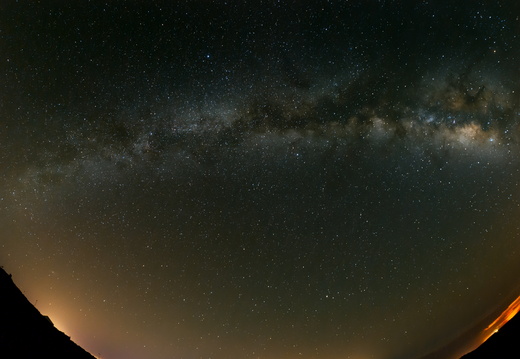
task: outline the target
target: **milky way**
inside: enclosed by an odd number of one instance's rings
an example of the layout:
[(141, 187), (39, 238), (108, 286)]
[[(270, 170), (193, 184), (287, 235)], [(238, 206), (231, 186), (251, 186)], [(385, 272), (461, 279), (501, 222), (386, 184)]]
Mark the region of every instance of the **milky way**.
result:
[(445, 345), (517, 295), (520, 266), (519, 209), (520, 157), (519, 8), (513, 0), (494, 4), (477, 0), (465, 5), (422, 1), (399, 4), (390, 1), (286, 2), (272, 1), (238, 4), (229, 1), (146, 2), (1, 4), (0, 8), (0, 167), (0, 261), (33, 303), (78, 343), (101, 358), (321, 358), (418, 358)]

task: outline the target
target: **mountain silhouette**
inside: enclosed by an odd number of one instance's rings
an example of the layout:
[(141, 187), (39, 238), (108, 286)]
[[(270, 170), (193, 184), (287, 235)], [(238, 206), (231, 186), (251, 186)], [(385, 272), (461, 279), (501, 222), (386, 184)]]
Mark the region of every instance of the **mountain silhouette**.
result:
[(505, 310), (499, 309), (484, 318), (478, 323), (467, 331), (463, 332), (449, 344), (422, 357), (421, 359), (516, 359), (520, 358), (520, 351), (518, 346), (518, 342), (520, 338), (520, 316), (515, 315), (520, 309), (520, 297), (518, 297)]
[(70, 359), (96, 359), (92, 355), (73, 342), (67, 335), (55, 328), (50, 319), (39, 312), (27, 299), (14, 283), (10, 274), (0, 267), (0, 358), (33, 359), (37, 358)]
[(506, 323), (494, 334), (475, 350), (463, 356), (461, 359), (515, 359), (520, 358), (519, 342), (520, 340), (520, 317), (516, 315)]
[[(67, 335), (55, 328), (50, 319), (39, 312), (27, 299), (14, 283), (10, 275), (0, 266), (0, 358), (32, 359), (37, 358), (70, 359), (96, 359), (92, 355), (73, 342)], [(477, 348), (459, 359), (513, 359), (520, 358), (520, 351), (517, 346), (520, 339), (520, 316), (516, 315), (511, 318), (496, 332), (492, 335)], [(465, 333), (450, 345), (426, 356), (421, 359), (438, 359), (453, 358), (454, 348), (460, 348), (461, 343), (468, 343), (470, 339), (483, 329), (475, 329)], [(520, 307), (520, 296), (517, 300)]]

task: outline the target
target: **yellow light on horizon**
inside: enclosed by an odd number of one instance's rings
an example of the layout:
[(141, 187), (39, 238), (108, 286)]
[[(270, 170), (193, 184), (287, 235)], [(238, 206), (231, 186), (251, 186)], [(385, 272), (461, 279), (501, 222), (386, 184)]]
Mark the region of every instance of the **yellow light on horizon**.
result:
[(497, 326), (497, 330), (514, 317), (520, 310), (520, 295), (519, 297), (515, 299), (501, 315), (487, 327), (484, 331), (486, 331), (493, 327)]
[(520, 310), (520, 296), (514, 300), (495, 320), (482, 331), (481, 337), (478, 345), (480, 345), (487, 341), (491, 336), (499, 331), (499, 329), (515, 316)]

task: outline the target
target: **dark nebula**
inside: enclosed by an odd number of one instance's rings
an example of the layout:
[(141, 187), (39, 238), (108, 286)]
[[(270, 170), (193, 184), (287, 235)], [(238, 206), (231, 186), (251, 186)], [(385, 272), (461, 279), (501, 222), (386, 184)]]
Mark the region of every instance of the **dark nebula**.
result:
[(520, 19), (518, 1), (106, 1), (90, 1), (2, 1), (0, 15), (0, 262), (36, 307), (81, 346), (103, 359), (139, 358), (384, 359), (416, 359), (446, 345), (487, 316), (506, 306), (517, 290), (520, 270)]

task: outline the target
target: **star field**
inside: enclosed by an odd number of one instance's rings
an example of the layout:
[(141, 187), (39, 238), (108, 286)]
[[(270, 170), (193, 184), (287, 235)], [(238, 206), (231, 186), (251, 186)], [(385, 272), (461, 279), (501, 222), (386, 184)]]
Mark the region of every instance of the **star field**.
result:
[(518, 293), (519, 254), (520, 112), (520, 9), (514, 1), (491, 2), (297, 1), (180, 1), (174, 2), (86, 1), (82, 2), (6, 2), (0, 6), (0, 261), (39, 310), (83, 347), (100, 358), (169, 358), (354, 359), (419, 358), (445, 345)]

